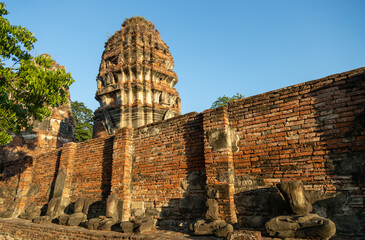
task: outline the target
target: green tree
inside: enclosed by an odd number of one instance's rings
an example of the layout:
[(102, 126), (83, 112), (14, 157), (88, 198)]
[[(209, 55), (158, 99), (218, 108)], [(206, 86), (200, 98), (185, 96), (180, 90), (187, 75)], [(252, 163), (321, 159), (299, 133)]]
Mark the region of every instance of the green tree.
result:
[(72, 101), (71, 103), (72, 113), (75, 119), (76, 124), (75, 127), (75, 137), (77, 142), (82, 142), (88, 140), (92, 138), (93, 126), (93, 114), (92, 110), (86, 107), (83, 102)]
[(67, 102), (68, 92), (68, 88), (74, 81), (69, 73), (62, 69), (54, 69), (54, 61), (48, 56), (38, 56), (33, 58), (29, 52), (34, 48), (34, 44), (37, 40), (31, 32), (24, 27), (11, 25), (9, 21), (4, 16), (8, 15), (5, 4), (0, 2), (0, 146), (9, 143), (12, 139), (10, 133), (18, 134), (22, 131), (26, 131), (31, 130), (33, 121), (36, 120), (40, 121), (49, 116), (51, 112), (50, 107), (55, 107)]
[(213, 103), (211, 107), (211, 108), (215, 108), (224, 106), (228, 105), (228, 102), (243, 98), (245, 96), (239, 93), (237, 93), (231, 97), (229, 97), (225, 95), (221, 96), (223, 97), (218, 97), (218, 99), (214, 102)]

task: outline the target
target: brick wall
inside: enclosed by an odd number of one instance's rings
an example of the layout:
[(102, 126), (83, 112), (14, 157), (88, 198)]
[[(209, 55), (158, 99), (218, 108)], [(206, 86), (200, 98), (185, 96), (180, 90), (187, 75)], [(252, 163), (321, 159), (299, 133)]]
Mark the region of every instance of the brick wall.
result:
[(16, 199), (19, 209), (23, 208), (26, 202), (33, 201), (42, 206), (47, 203), (54, 190), (57, 175), (62, 170), (66, 175), (60, 194), (75, 201), (80, 197), (90, 197), (95, 201), (90, 215), (103, 215), (105, 211), (105, 199), (113, 191), (123, 202), (123, 220), (132, 215), (148, 214), (156, 210), (160, 213), (160, 218), (180, 220), (201, 217), (205, 210), (205, 186), (219, 189), (220, 195), (218, 200), (220, 217), (231, 223), (238, 221), (240, 227), (260, 229), (269, 218), (287, 213), (282, 200), (274, 186), (279, 182), (300, 179), (308, 190), (316, 212), (323, 216), (328, 217), (336, 223), (339, 232), (353, 234), (363, 232), (364, 220), (364, 204), (365, 112), (365, 67), (355, 70), (300, 84), (232, 102), (226, 107), (207, 110), (200, 114), (191, 113), (134, 129), (130, 128), (119, 129), (115, 135), (96, 138), (83, 143), (69, 143), (58, 149), (28, 160), (19, 160), (14, 164), (1, 163), (1, 210), (6, 209), (10, 201)]
[(39, 185), (39, 190), (36, 196), (30, 197), (29, 201), (33, 201), (37, 202), (37, 204), (41, 206), (45, 204), (50, 200), (48, 196), (52, 196), (54, 188), (55, 180), (59, 169), (60, 159), (62, 151), (61, 149), (57, 149), (59, 150), (54, 150), (45, 154), (43, 154), (36, 158), (34, 162), (34, 170), (33, 174), (32, 185)]
[[(302, 180), (307, 190), (319, 191), (328, 197), (329, 193), (334, 192), (341, 193), (346, 200), (339, 204), (336, 209), (329, 210), (324, 208), (336, 208), (335, 206), (317, 206), (318, 211), (324, 211), (338, 225), (338, 229), (346, 231), (354, 218), (360, 220), (360, 215), (364, 210), (364, 162), (365, 140), (364, 136), (365, 102), (365, 67), (353, 71), (337, 74), (321, 79), (300, 84), (229, 103), (228, 111), (230, 124), (240, 134), (239, 149), (233, 156), (235, 176), (237, 205), (242, 226), (253, 221), (249, 216), (262, 215), (273, 215), (278, 214), (269, 209), (266, 213), (258, 212), (254, 210), (263, 206), (254, 205), (255, 197), (263, 197), (262, 192), (257, 188), (266, 188), (269, 196), (276, 193), (274, 189), (270, 188), (279, 182), (297, 179)], [(250, 196), (254, 202), (246, 203)], [(262, 203), (256, 200), (256, 204), (267, 204), (271, 202)], [(341, 198), (338, 194), (331, 197)]]
[(132, 208), (141, 206), (147, 209), (152, 208), (156, 208), (161, 211), (163, 216), (173, 218), (191, 215), (200, 215), (204, 210), (205, 199), (204, 196), (205, 179), (204, 172), (204, 152), (203, 137), (202, 116), (196, 113), (190, 113), (183, 116), (176, 117), (159, 123), (149, 125), (135, 129), (134, 136), (134, 159), (133, 164), (131, 189), (132, 201)]
[(111, 184), (112, 161), (114, 136), (109, 137), (93, 139), (86, 142), (80, 143), (77, 146), (74, 162), (72, 181), (72, 191), (71, 200), (76, 201), (78, 197), (82, 196), (91, 198), (95, 200), (101, 200), (106, 198), (110, 194)]

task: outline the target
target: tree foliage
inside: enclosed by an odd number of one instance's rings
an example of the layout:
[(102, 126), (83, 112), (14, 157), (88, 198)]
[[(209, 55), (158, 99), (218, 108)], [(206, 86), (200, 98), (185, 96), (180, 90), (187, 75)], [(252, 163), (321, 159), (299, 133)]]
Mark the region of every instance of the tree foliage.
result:
[(8, 14), (5, 4), (0, 2), (0, 146), (8, 143), (12, 140), (10, 133), (18, 134), (22, 131), (26, 131), (31, 130), (33, 121), (36, 120), (40, 121), (49, 116), (51, 112), (50, 107), (55, 107), (67, 102), (68, 92), (68, 88), (74, 82), (70, 73), (66, 73), (65, 69), (54, 69), (55, 61), (48, 56), (42, 55), (33, 58), (29, 52), (34, 48), (34, 44), (37, 40), (31, 32), (24, 27), (11, 25), (9, 21), (3, 17)]
[(71, 103), (72, 113), (75, 119), (75, 137), (77, 142), (82, 142), (88, 140), (92, 138), (93, 124), (93, 113), (91, 109), (87, 108), (84, 104), (84, 103), (76, 101), (72, 101)]
[(213, 103), (211, 107), (211, 108), (215, 108), (224, 106), (228, 105), (228, 102), (243, 98), (245, 96), (239, 93), (237, 93), (231, 97), (229, 97), (225, 95), (221, 96), (223, 97), (218, 97), (218, 99), (214, 102)]

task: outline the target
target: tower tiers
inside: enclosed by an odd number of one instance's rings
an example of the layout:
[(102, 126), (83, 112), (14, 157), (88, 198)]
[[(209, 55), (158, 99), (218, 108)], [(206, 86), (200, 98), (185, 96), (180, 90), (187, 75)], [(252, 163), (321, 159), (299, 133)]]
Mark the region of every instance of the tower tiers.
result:
[(176, 73), (173, 70), (174, 62), (168, 47), (161, 39), (159, 33), (153, 24), (141, 17), (133, 17), (125, 20), (120, 31), (118, 31), (106, 42), (97, 79), (97, 85), (96, 100), (100, 102), (100, 107), (95, 111), (94, 122), (94, 137), (113, 134), (116, 129), (128, 126), (133, 127), (137, 127), (170, 118), (181, 114), (181, 102), (178, 92), (174, 87), (178, 80)]

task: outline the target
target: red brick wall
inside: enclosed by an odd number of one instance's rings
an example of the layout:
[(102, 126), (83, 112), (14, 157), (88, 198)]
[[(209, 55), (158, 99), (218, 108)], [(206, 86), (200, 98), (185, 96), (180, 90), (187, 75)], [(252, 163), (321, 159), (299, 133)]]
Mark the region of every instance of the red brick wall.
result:
[(52, 191), (59, 168), (59, 164), (62, 151), (60, 148), (39, 156), (35, 160), (34, 165), (34, 169), (32, 183), (33, 185), (40, 184), (39, 193), (35, 197), (31, 197), (30, 201), (35, 201), (38, 205), (42, 206), (47, 203), (48, 203), (49, 199), (49, 194), (52, 194)]
[(74, 162), (71, 190), (72, 194), (70, 199), (75, 202), (80, 196), (89, 197), (95, 200), (101, 200), (107, 198), (110, 192), (111, 184), (112, 161), (114, 136), (104, 138), (98, 138), (90, 140), (86, 142), (80, 143), (77, 146)]
[[(321, 79), (300, 84), (229, 103), (228, 109), (230, 125), (240, 134), (239, 151), (233, 155), (236, 183), (236, 194), (260, 188), (268, 188), (281, 181), (287, 181), (297, 179), (302, 180), (307, 190), (318, 190), (327, 193), (337, 191), (342, 191), (350, 195), (348, 206), (354, 210), (359, 209), (364, 210), (364, 182), (361, 176), (364, 172), (364, 163), (363, 159), (365, 148), (364, 128), (365, 88), (365, 67), (353, 71), (337, 74)], [(239, 214), (245, 215), (249, 214), (244, 207)]]
[(201, 190), (196, 186), (188, 186), (184, 189), (183, 185), (187, 180), (189, 176), (192, 172), (202, 172), (204, 169), (204, 150), (203, 139), (202, 116), (196, 113), (190, 113), (183, 116), (176, 117), (162, 122), (135, 129), (134, 138), (134, 158), (131, 188), (132, 202), (148, 202), (144, 207), (159, 208), (168, 215), (175, 216), (179, 215), (180, 208), (182, 199), (194, 196), (200, 196), (204, 199), (204, 186)]
[[(242, 226), (254, 225), (262, 227), (267, 218), (281, 214), (280, 207), (274, 206), (281, 201), (273, 187), (277, 182), (298, 179), (302, 180), (307, 190), (317, 190), (316, 200), (322, 203), (315, 205), (316, 211), (324, 213), (338, 224), (340, 231), (356, 231), (351, 225), (364, 223), (360, 214), (364, 212), (364, 175), (365, 141), (364, 137), (365, 101), (365, 67), (344, 73), (338, 74), (232, 102), (227, 107), (207, 110), (200, 114), (192, 113), (134, 129), (129, 128), (119, 129), (114, 136), (96, 138), (83, 143), (65, 145), (63, 148), (44, 154), (34, 159), (33, 164), (20, 162), (12, 166), (2, 163), (2, 186), (9, 188), (20, 186), (23, 193), (33, 184), (41, 184), (38, 195), (27, 199), (43, 205), (48, 201), (47, 192), (51, 192), (58, 172), (63, 167), (66, 171), (66, 181), (63, 196), (70, 196), (73, 202), (80, 197), (89, 197), (102, 204), (97, 208), (104, 208), (105, 198), (113, 191), (124, 201), (125, 218), (129, 214), (136, 214), (138, 209), (147, 210), (153, 207), (161, 211), (162, 218), (194, 218), (203, 215), (205, 198), (205, 186), (214, 187), (220, 190), (219, 204), (221, 217), (231, 222), (236, 222), (235, 213), (238, 212), (238, 223)], [(25, 171), (22, 167), (33, 166), (33, 170)], [(233, 142), (233, 136), (239, 135), (239, 141)], [(213, 141), (214, 136), (218, 137), (218, 142)], [(233, 148), (237, 143), (238, 149)]]
[(365, 150), (365, 140), (362, 129), (354, 119), (364, 113), (365, 99), (365, 78), (363, 73), (359, 76), (352, 72), (348, 72), (270, 92), (230, 103), (229, 108), (229, 117), (231, 125), (242, 135), (239, 144), (240, 151), (234, 154), (235, 172), (237, 176), (249, 174), (253, 178), (263, 178), (266, 186), (271, 186), (280, 180), (285, 181), (295, 179), (301, 179), (305, 184), (307, 189), (319, 189), (323, 187), (325, 191), (333, 191), (340, 188), (334, 181), (335, 176), (333, 162), (335, 158), (344, 153)]

